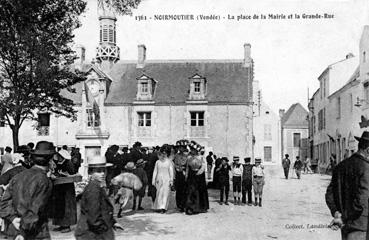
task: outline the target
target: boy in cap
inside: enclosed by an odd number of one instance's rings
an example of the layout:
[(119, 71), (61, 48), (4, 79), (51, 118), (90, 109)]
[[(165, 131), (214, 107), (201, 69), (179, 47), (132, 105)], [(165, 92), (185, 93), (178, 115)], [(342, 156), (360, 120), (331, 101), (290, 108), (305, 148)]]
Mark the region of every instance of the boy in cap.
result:
[(250, 156), (243, 159), (245, 163), (243, 166), (242, 185), (242, 203), (246, 204), (246, 192), (247, 194), (248, 205), (251, 205), (252, 203), (252, 172), (253, 166), (254, 165), (250, 164), (251, 160)]
[(232, 171), (232, 179), (233, 187), (234, 203), (235, 205), (240, 204), (241, 204), (241, 185), (243, 172), (243, 168), (239, 162), (239, 158), (238, 156), (234, 156), (233, 158)]
[(225, 157), (223, 157), (222, 160), (222, 162), (216, 170), (215, 170), (218, 174), (219, 183), (220, 187), (220, 203), (222, 206), (223, 200), (223, 195), (225, 195), (225, 204), (228, 205), (229, 184), (229, 173), (231, 170), (231, 168), (228, 163), (229, 160)]
[(49, 162), (55, 153), (55, 148), (51, 142), (41, 141), (37, 143), (35, 150), (31, 151), (31, 157), (35, 165), (21, 172), (12, 178), (7, 189), (4, 194), (0, 203), (0, 217), (4, 219), (10, 224), (7, 230), (7, 234), (14, 239), (51, 239), (48, 227), (47, 204), (51, 195), (52, 187), (52, 182), (47, 176)]
[(77, 240), (106, 239), (114, 239), (114, 234), (113, 229), (123, 229), (121, 225), (117, 223), (113, 216), (114, 208), (105, 190), (106, 184), (105, 178), (106, 174), (106, 168), (113, 165), (110, 163), (106, 163), (105, 157), (96, 156), (91, 158), (88, 167), (88, 172), (90, 176), (90, 180), (83, 193), (81, 199), (81, 212), (75, 232), (75, 236)]
[(255, 199), (255, 206), (259, 205), (260, 208), (262, 205), (262, 197), (263, 187), (265, 183), (264, 178), (264, 168), (261, 164), (261, 160), (260, 158), (256, 158), (255, 161), (255, 165), (252, 170), (253, 179), (253, 183)]

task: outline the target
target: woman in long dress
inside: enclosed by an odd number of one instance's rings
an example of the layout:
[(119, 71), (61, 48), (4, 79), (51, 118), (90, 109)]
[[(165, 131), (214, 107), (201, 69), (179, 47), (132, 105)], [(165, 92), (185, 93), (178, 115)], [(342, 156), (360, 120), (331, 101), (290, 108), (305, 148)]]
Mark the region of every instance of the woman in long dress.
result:
[(164, 214), (168, 208), (169, 202), (169, 198), (171, 190), (171, 186), (173, 185), (173, 166), (171, 152), (171, 147), (165, 144), (159, 149), (158, 156), (159, 160), (155, 164), (152, 181), (152, 185), (157, 189), (155, 202), (154, 203), (154, 209)]
[(207, 188), (205, 175), (206, 163), (203, 157), (198, 154), (201, 150), (201, 146), (196, 144), (194, 145), (190, 145), (191, 149), (190, 155), (187, 162), (187, 168), (186, 172), (187, 180), (187, 190), (186, 213), (188, 215), (206, 212), (209, 208), (209, 204)]

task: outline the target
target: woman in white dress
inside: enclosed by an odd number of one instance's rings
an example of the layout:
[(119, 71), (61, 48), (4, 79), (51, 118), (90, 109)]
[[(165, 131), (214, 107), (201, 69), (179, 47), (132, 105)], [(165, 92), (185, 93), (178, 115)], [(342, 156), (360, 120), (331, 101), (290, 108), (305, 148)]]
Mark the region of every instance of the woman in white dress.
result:
[(168, 208), (169, 202), (169, 198), (171, 190), (171, 186), (173, 185), (173, 167), (171, 149), (170, 145), (165, 144), (159, 149), (158, 156), (159, 160), (156, 162), (153, 174), (152, 183), (157, 189), (155, 202), (154, 203), (154, 209), (164, 214)]

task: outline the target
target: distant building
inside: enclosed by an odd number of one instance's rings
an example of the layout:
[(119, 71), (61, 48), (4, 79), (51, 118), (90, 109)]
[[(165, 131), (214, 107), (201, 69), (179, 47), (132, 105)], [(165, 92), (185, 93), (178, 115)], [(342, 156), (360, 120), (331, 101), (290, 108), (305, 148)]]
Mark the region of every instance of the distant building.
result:
[(261, 158), (264, 165), (277, 165), (281, 164), (281, 130), (280, 119), (278, 115), (274, 112), (271, 109), (262, 99), (262, 92), (259, 88), (258, 81), (254, 81), (254, 128), (253, 130), (255, 139), (254, 146), (254, 154), (255, 158)]
[(284, 110), (280, 110), (282, 138), (282, 152), (283, 154), (279, 157), (283, 158), (284, 154), (288, 154), (293, 162), (298, 155), (302, 161), (307, 157), (308, 143), (307, 145), (308, 131), (308, 113), (300, 103), (295, 103), (285, 112)]

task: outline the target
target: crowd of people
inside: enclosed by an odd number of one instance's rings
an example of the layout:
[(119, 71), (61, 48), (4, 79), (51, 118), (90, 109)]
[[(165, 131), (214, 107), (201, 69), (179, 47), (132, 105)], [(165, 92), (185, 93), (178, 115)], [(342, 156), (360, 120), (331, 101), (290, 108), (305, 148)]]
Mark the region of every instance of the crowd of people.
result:
[[(262, 194), (265, 181), (264, 168), (261, 164), (261, 159), (255, 159), (255, 164), (251, 164), (251, 158), (244, 158), (244, 164), (240, 163), (239, 157), (234, 156), (231, 165), (227, 157), (218, 158), (211, 152), (205, 157), (205, 148), (193, 141), (179, 140), (173, 145), (166, 144), (149, 149), (142, 147), (141, 143), (137, 142), (130, 148), (113, 145), (108, 148), (104, 156), (95, 156), (88, 160), (88, 171), (89, 179), (81, 192), (76, 191), (76, 184), (72, 181), (57, 183), (62, 177), (76, 176), (83, 160), (78, 148), (69, 149), (66, 145), (58, 149), (52, 143), (44, 141), (38, 142), (35, 148), (33, 143), (19, 146), (13, 154), (10, 147), (6, 147), (6, 152), (1, 158), (2, 173), (0, 177), (0, 214), (2, 230), (6, 235), (20, 239), (50, 239), (48, 224), (49, 218), (54, 226), (53, 231), (59, 231), (63, 233), (72, 232), (71, 226), (76, 225), (75, 235), (77, 239), (114, 239), (114, 229), (122, 229), (113, 216), (114, 211), (113, 200), (122, 193), (122, 186), (114, 185), (114, 180), (125, 174), (134, 175), (139, 182), (138, 187), (127, 187), (133, 191), (132, 211), (143, 211), (142, 201), (146, 195), (151, 198), (154, 211), (164, 214), (168, 209), (172, 200), (171, 196), (175, 194), (175, 204), (178, 210), (188, 215), (208, 212), (209, 206), (208, 187), (219, 189), (220, 204), (229, 205), (228, 197), (231, 183), (233, 187), (234, 205), (253, 204), (252, 193), (254, 189), (254, 205), (262, 207)], [(77, 215), (77, 204), (79, 200), (81, 214)], [(117, 218), (122, 217), (122, 208), (119, 208)], [(213, 182), (208, 186), (206, 179)]]

